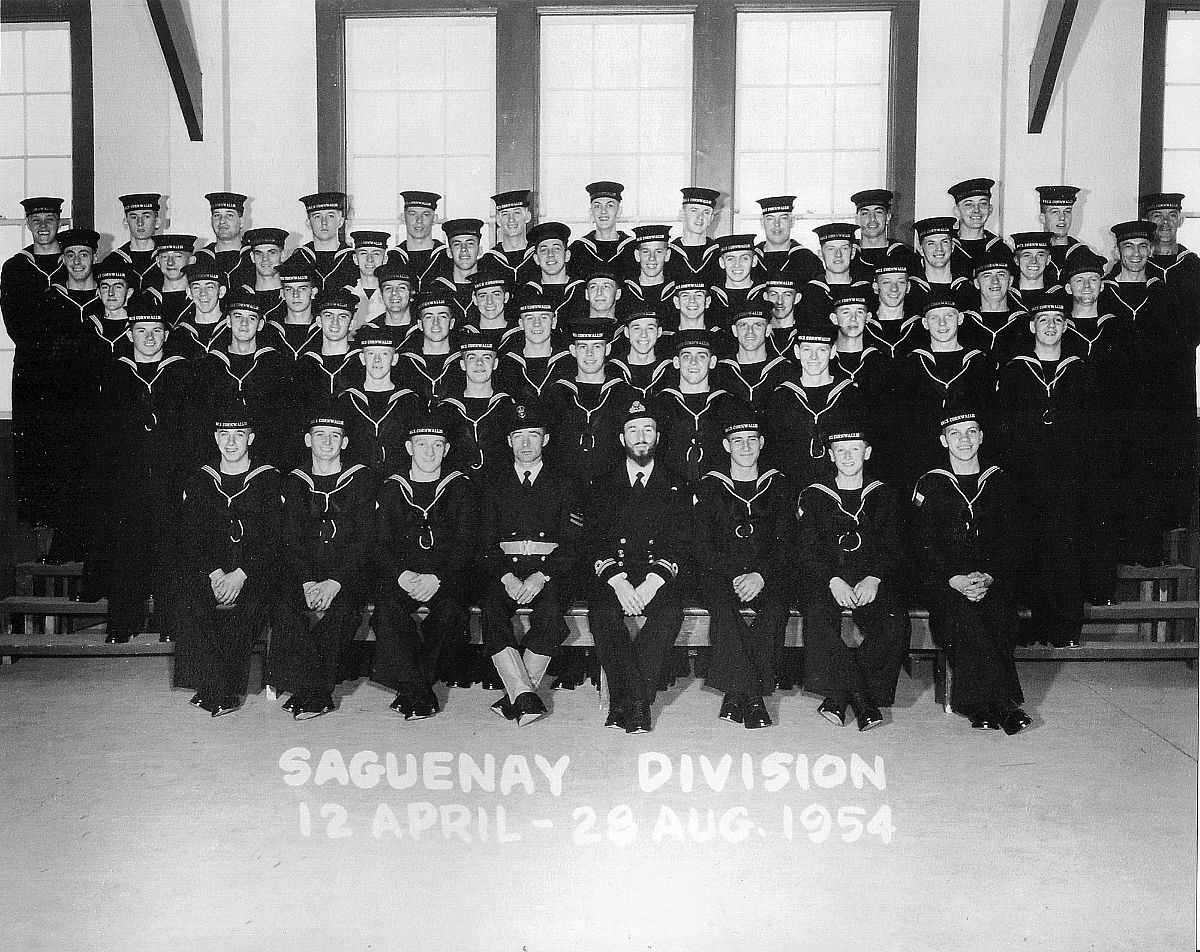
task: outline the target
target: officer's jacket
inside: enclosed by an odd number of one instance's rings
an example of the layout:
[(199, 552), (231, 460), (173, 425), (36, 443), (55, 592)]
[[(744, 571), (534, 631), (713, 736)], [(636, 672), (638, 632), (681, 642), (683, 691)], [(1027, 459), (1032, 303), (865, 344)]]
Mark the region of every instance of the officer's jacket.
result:
[(917, 481), (913, 495), (914, 506), (913, 527), (923, 581), (933, 590), (939, 591), (956, 575), (982, 571), (999, 580), (1011, 579), (1019, 554), (1014, 546), (1015, 536), (1007, 476), (996, 465), (981, 471), (975, 492), (968, 496), (951, 470), (940, 468), (928, 471)]
[(621, 573), (628, 573), (633, 584), (639, 584), (651, 571), (668, 582), (677, 577), (688, 554), (688, 543), (692, 536), (691, 496), (680, 477), (664, 465), (656, 462), (644, 489), (639, 492), (632, 487), (626, 465), (618, 465), (596, 483), (592, 496), (592, 505), (585, 523), (589, 563), (595, 576), (605, 583)]
[(373, 470), (381, 479), (395, 472), (406, 471), (411, 463), (405, 447), (410, 420), (425, 406), (411, 389), (398, 387), (381, 395), (368, 393), (360, 386), (346, 389), (337, 400), (345, 416), (348, 444), (345, 453), (350, 460), (363, 463)]
[(840, 577), (853, 587), (865, 576), (874, 576), (893, 589), (899, 580), (903, 559), (899, 501), (891, 488), (878, 480), (865, 482), (856, 506), (850, 509), (838, 490), (834, 478), (808, 485), (800, 494), (797, 512), (799, 519), (797, 553), (803, 577), (823, 586), (833, 578)]
[(424, 506), (417, 502), (414, 487), (407, 475), (395, 474), (386, 480), (380, 493), (377, 558), (382, 582), (391, 588), (397, 588), (399, 576), (405, 571), (435, 575), (444, 581), (449, 576), (460, 575), (478, 550), (478, 506), (475, 488), (463, 473), (453, 469), (436, 483), (431, 501)]
[(252, 583), (261, 591), (275, 575), (282, 533), (281, 476), (274, 467), (264, 464), (251, 464), (239, 489), (233, 492), (216, 466), (204, 465), (189, 478), (184, 487), (182, 514), (185, 559), (193, 571), (206, 576), (216, 569), (228, 572), (240, 568), (246, 573), (248, 583)]
[(532, 486), (523, 486), (513, 465), (505, 466), (486, 482), (482, 505), (480, 536), (480, 556), (486, 570), (497, 578), (510, 572), (522, 579), (538, 570), (553, 579), (562, 577), (573, 570), (578, 558), (584, 518), (578, 481), (544, 464)]
[(453, 424), (452, 432), (448, 434), (450, 445), (448, 463), (461, 470), (477, 481), (488, 481), (496, 471), (512, 461), (512, 453), (507, 443), (509, 416), (514, 401), (505, 393), (495, 392), (486, 400), (470, 400), (462, 396), (446, 397), (439, 405), (446, 409)]
[(375, 539), (375, 503), (377, 482), (370, 470), (356, 463), (332, 477), (316, 477), (305, 469), (295, 468), (284, 478), (282, 487), (284, 518), (283, 545), (286, 564), (296, 582), (336, 580), (348, 591), (361, 591), (367, 581), (364, 577)]
[(749, 496), (740, 495), (727, 469), (720, 471), (713, 470), (706, 473), (699, 483), (695, 513), (696, 536), (694, 557), (699, 569), (723, 583), (749, 572), (756, 572), (762, 575), (769, 589), (786, 584), (794, 571), (795, 492), (789, 479), (777, 470), (769, 468), (760, 474)]

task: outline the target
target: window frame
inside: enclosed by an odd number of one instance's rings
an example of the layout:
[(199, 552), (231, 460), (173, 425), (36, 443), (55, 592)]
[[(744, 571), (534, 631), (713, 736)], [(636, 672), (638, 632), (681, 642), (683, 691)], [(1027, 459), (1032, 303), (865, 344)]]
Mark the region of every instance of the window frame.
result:
[(719, 206), (714, 232), (731, 227), (734, 178), (736, 25), (737, 13), (886, 11), (890, 13), (887, 182), (870, 184), (895, 191), (894, 225), (908, 236), (915, 212), (917, 67), (920, 0), (661, 0), (644, 6), (620, 0), (315, 0), (319, 188), (344, 190), (346, 179), (345, 19), (352, 17), (495, 15), (497, 48), (496, 191), (539, 187), (539, 14), (544, 11), (565, 14), (692, 14), (693, 18), (692, 180), (679, 185), (697, 184), (718, 189), (729, 198)]
[[(70, 35), (71, 133), (72, 149), (71, 221), (74, 226), (91, 226), (94, 222), (95, 181), (91, 14), (91, 0), (0, 0), (0, 20), (7, 24), (68, 22)], [(0, 214), (6, 214), (8, 210), (0, 210)]]
[(1200, 0), (1146, 0), (1143, 47), (1139, 190), (1142, 194), (1162, 191), (1166, 61), (1166, 40), (1168, 16), (1171, 12), (1200, 12)]

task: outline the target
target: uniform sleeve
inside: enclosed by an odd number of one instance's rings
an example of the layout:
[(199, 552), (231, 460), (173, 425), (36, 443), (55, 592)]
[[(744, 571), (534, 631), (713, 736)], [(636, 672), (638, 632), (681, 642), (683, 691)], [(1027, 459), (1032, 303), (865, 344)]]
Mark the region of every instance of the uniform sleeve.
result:
[(380, 577), (385, 584), (394, 586), (405, 569), (403, 553), (397, 551), (398, 541), (401, 537), (396, 525), (396, 503), (394, 497), (399, 490), (393, 481), (384, 481), (379, 493), (379, 503), (376, 515), (376, 562)]
[(888, 486), (876, 491), (881, 494), (874, 509), (875, 556), (866, 573), (894, 585), (900, 581), (903, 556), (902, 515), (900, 500)]
[(469, 480), (459, 479), (458, 502), (455, 507), (453, 537), (446, 553), (446, 563), (453, 574), (462, 574), (475, 556), (479, 523), (479, 503), (476, 488)]
[(545, 574), (559, 580), (573, 569), (578, 559), (583, 527), (583, 514), (579, 486), (576, 480), (564, 477), (562, 485), (557, 530), (557, 548), (547, 557)]
[(592, 494), (591, 505), (585, 520), (585, 554), (593, 574), (603, 582), (607, 582), (623, 571), (617, 564), (613, 515), (619, 505), (613, 497), (606, 479), (595, 486)]
[(282, 490), (283, 526), (283, 547), (285, 563), (297, 582), (318, 581), (313, 560), (308, 550), (307, 522), (309, 517), (306, 488), (295, 479), (285, 479)]
[(832, 556), (832, 547), (828, 538), (829, 529), (823, 516), (824, 504), (818, 492), (806, 489), (800, 493), (798, 505), (798, 521), (796, 535), (797, 562), (803, 578), (824, 585), (838, 574)]
[(702, 480), (697, 494), (698, 498), (694, 512), (695, 528), (695, 543), (691, 552), (694, 568), (701, 573), (713, 576), (723, 581), (730, 581), (741, 572), (730, 556), (728, 547), (720, 545), (722, 514), (720, 499), (710, 484), (712, 480)]
[(280, 546), (283, 522), (283, 509), (280, 494), (280, 474), (275, 471), (264, 472), (255, 479), (262, 481), (260, 508), (258, 514), (259, 530), (243, 549), (242, 570), (258, 584), (273, 573), (272, 569)]
[(941, 508), (946, 504), (929, 481), (923, 478), (918, 481), (914, 490), (913, 501), (915, 507), (913, 524), (921, 575), (927, 585), (934, 587), (945, 586), (954, 574), (949, 557), (950, 540), (945, 538), (942, 530), (945, 514)]

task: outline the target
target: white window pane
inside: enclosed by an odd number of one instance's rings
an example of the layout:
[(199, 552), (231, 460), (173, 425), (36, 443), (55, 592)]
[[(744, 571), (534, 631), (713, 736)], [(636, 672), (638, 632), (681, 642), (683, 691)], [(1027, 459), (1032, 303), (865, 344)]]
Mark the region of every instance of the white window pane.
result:
[[(71, 160), (67, 158), (29, 158), (26, 165), (26, 187), (29, 195), (48, 195), (65, 197), (70, 196), (72, 191)], [(69, 210), (64, 204), (64, 217), (68, 217)]]
[(740, 90), (736, 104), (736, 143), (739, 151), (751, 148), (769, 148), (771, 143), (779, 144), (780, 132), (787, 120), (787, 92), (785, 87), (751, 87)]
[(0, 93), (23, 92), (24, 55), (23, 50), (23, 31), (15, 27), (4, 27), (0, 32)]
[(56, 94), (26, 96), (26, 133), (27, 152), (31, 155), (71, 155), (71, 112), (69, 95)]
[(883, 78), (881, 70), (886, 60), (886, 13), (868, 17), (847, 17), (837, 24), (836, 37), (837, 64), (835, 79), (841, 83), (880, 83)]
[(398, 181), (396, 163), (394, 158), (364, 156), (353, 159), (348, 168), (348, 189), (351, 197), (353, 222), (356, 229), (361, 228), (363, 219), (386, 219), (394, 222), (398, 217), (398, 193), (401, 187)]
[(789, 82), (794, 85), (823, 85), (835, 82), (836, 54), (836, 19), (826, 15), (811, 14), (790, 17), (790, 40), (788, 56)]
[(346, 49), (354, 54), (347, 56), (347, 84), (350, 89), (372, 89), (395, 88), (397, 84), (396, 70), (400, 62), (409, 59), (401, 50), (399, 37), (395, 20), (348, 18), (346, 22)]
[(1200, 123), (1196, 122), (1197, 112), (1200, 107), (1200, 87), (1178, 86), (1167, 86), (1164, 91), (1163, 142), (1164, 148), (1193, 148), (1200, 147)]
[(65, 23), (26, 28), (25, 33), (25, 92), (61, 92), (66, 93), (70, 91), (70, 39), (69, 28)]
[[(833, 143), (834, 129), (834, 89), (818, 87), (796, 87), (791, 90), (790, 107), (787, 112), (787, 146), (789, 150), (808, 151), (827, 148)], [(776, 146), (783, 145), (776, 137), (772, 137)]]
[[(598, 153), (593, 156), (592, 165), (592, 180), (611, 180), (620, 182), (626, 187), (623, 196), (623, 207), (636, 208), (637, 199), (640, 192), (636, 182), (638, 165), (637, 155)], [(589, 198), (585, 190), (580, 197), (581, 207), (586, 209), (589, 204)]]
[(448, 214), (452, 211), (454, 217), (475, 217), (487, 221), (490, 216), (490, 197), (494, 192), (494, 165), (490, 155), (448, 156), (446, 163)]
[[(637, 84), (639, 73), (639, 41), (638, 30), (628, 22), (627, 18), (620, 18), (618, 22), (605, 22), (605, 18), (600, 18), (594, 30), (595, 57), (595, 84), (597, 88), (628, 88)], [(644, 50), (641, 55), (653, 55), (655, 50)]]
[(444, 96), (447, 121), (445, 123), (446, 151), (448, 155), (485, 152), (491, 155), (495, 146), (494, 124), (495, 120), (494, 101), (472, 92), (447, 92)]
[(23, 155), (25, 151), (24, 96), (0, 96), (0, 155), (11, 156)]
[(594, 138), (596, 146), (612, 152), (637, 152), (639, 147), (637, 104), (637, 93), (631, 94), (627, 91), (597, 90), (593, 97), (594, 109), (593, 121), (595, 128)]
[(1166, 48), (1166, 80), (1167, 84), (1182, 83), (1200, 83), (1200, 13), (1171, 12), (1168, 17)]
[(678, 219), (680, 212), (679, 189), (690, 183), (691, 155), (645, 155), (640, 162), (637, 195), (638, 199), (637, 218), (639, 222), (650, 224), (672, 224)]
[(840, 87), (836, 89), (836, 120), (835, 131), (837, 148), (869, 148), (880, 144), (880, 137), (885, 127), (885, 118), (877, 87), (855, 87)]
[(590, 154), (592, 145), (590, 132), (593, 127), (591, 92), (553, 91), (543, 91), (541, 106), (541, 135), (545, 154)]
[(761, 210), (755, 203), (757, 199), (785, 193), (786, 188), (785, 177), (786, 173), (784, 152), (743, 153), (736, 156), (736, 185), (737, 207), (739, 214), (758, 216)]
[(640, 82), (642, 86), (660, 85), (667, 76), (678, 80), (686, 80), (686, 87), (690, 96), (692, 73), (692, 42), (691, 31), (687, 24), (657, 22), (642, 26), (641, 34), (644, 53), (641, 57), (640, 67), (641, 73)]
[(760, 16), (749, 18), (739, 18), (737, 30), (737, 58), (739, 72), (744, 72), (746, 83), (784, 85), (787, 81), (786, 37), (780, 35), (780, 19), (773, 17)]
[(578, 216), (580, 207), (586, 208), (587, 200), (585, 186), (592, 180), (590, 163), (581, 162), (572, 156), (548, 156), (543, 159), (540, 171), (542, 181), (539, 212), (542, 219), (557, 220)]
[(395, 154), (398, 148), (397, 133), (400, 128), (398, 94), (388, 91), (358, 91), (350, 90), (347, 94), (348, 125), (347, 132), (348, 141), (353, 144), (353, 152), (360, 154)]
[[(435, 157), (417, 156), (400, 156), (395, 163), (396, 173), (399, 184), (397, 191), (406, 190), (414, 190), (431, 191), (445, 196), (445, 158), (439, 155)], [(444, 203), (438, 203), (438, 221), (445, 217)]]
[[(24, 218), (24, 209), (18, 204), (21, 200), (33, 194), (25, 190), (24, 158), (1, 158), (0, 163), (0, 216), (11, 218)], [(1, 134), (0, 141), (4, 141)]]
[(1196, 208), (1200, 203), (1200, 149), (1190, 151), (1171, 151), (1164, 153), (1162, 181), (1164, 190), (1183, 192), (1188, 197), (1185, 201), (1185, 211)]
[[(540, 20), (541, 42), (541, 82), (543, 91), (559, 89), (590, 89), (593, 85), (593, 61), (595, 55), (592, 42), (592, 30), (589, 18), (546, 16)], [(581, 18), (589, 22), (578, 22)]]
[(643, 91), (639, 97), (640, 124), (638, 148), (642, 154), (653, 154), (659, 150), (661, 143), (687, 142), (690, 138), (690, 112), (691, 90), (684, 90), (655, 90)]
[(883, 187), (884, 182), (883, 155), (881, 151), (838, 152), (834, 161), (833, 213), (836, 217), (847, 220), (853, 219), (856, 210), (849, 197), (859, 190)]
[(802, 216), (832, 216), (833, 175), (834, 153), (830, 152), (800, 153), (789, 156), (787, 164), (787, 178), (788, 190), (796, 193), (795, 211)]
[(490, 90), (495, 86), (495, 54), (494, 43), (489, 42), (493, 25), (492, 21), (475, 19), (460, 24), (451, 24), (446, 27), (452, 38), (446, 45), (445, 55), (446, 89), (485, 91)]
[(409, 155), (440, 154), (444, 152), (446, 122), (443, 104), (444, 94), (425, 91), (402, 91), (397, 93), (397, 114), (402, 152)]

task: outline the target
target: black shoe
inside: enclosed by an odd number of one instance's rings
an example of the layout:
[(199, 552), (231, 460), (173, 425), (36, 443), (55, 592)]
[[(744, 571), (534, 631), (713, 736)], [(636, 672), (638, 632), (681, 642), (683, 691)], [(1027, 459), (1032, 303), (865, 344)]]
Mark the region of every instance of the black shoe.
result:
[(746, 728), (751, 729), (764, 728), (772, 725), (772, 721), (766, 709), (763, 699), (756, 696), (752, 696), (747, 699), (743, 712), (743, 723)]
[(105, 644), (125, 644), (129, 642), (131, 636), (127, 635), (122, 635), (108, 634), (105, 639)]
[(743, 699), (741, 695), (731, 693), (727, 693), (724, 697), (718, 716), (721, 719), (736, 723), (743, 723)]
[(205, 699), (202, 693), (198, 692), (190, 699), (189, 704), (199, 707), (202, 707)]
[(294, 706), (292, 712), (295, 720), (308, 720), (332, 712), (335, 708), (330, 696), (319, 698), (303, 699)]
[(827, 697), (823, 701), (818, 707), (817, 712), (832, 723), (840, 727), (844, 726), (846, 721), (846, 703)]
[(618, 705), (610, 705), (607, 718), (603, 727), (621, 730), (627, 730), (627, 715), (625, 709)]
[(999, 725), (1007, 735), (1011, 736), (1019, 733), (1032, 725), (1032, 718), (1020, 708), (1014, 708), (999, 715)]
[(514, 718), (520, 726), (524, 726), (549, 713), (543, 701), (535, 692), (523, 692), (513, 701), (511, 706), (514, 713)]
[(857, 721), (858, 731), (863, 732), (875, 728), (883, 723), (883, 718), (881, 713), (878, 708), (872, 706), (868, 706), (857, 711)]
[(627, 733), (646, 733), (651, 731), (651, 715), (649, 705), (641, 701), (635, 701), (630, 705), (625, 728)]
[(390, 710), (407, 718), (413, 707), (413, 700), (411, 695), (402, 692), (397, 694), (389, 706)]
[(403, 711), (405, 721), (427, 719), (439, 713), (441, 707), (432, 691), (427, 689), (427, 693), (410, 701), (409, 707)]
[(503, 694), (501, 697), (490, 705), (490, 710), (508, 720), (514, 720), (516, 715), (514, 711), (512, 702), (509, 701), (507, 694)]
[(214, 702), (210, 709), (211, 717), (218, 717), (232, 713), (237, 710), (242, 706), (239, 698), (235, 697), (230, 697)]
[(297, 695), (293, 694), (281, 705), (282, 709), (290, 713), (293, 711), (299, 700)]
[(994, 713), (989, 710), (983, 710), (970, 715), (970, 724), (973, 729), (986, 730), (997, 730), (1001, 729), (1001, 725)]

